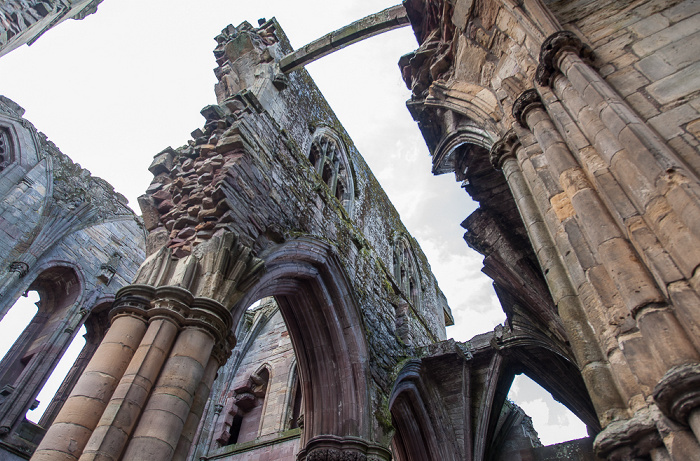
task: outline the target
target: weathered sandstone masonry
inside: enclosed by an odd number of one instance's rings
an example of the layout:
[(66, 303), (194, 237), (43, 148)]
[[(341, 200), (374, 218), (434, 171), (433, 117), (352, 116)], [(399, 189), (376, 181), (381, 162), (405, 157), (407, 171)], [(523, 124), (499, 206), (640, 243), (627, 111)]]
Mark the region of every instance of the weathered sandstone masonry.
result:
[[(0, 262), (0, 314), (4, 317), (20, 296), (27, 291), (37, 291), (40, 296), (37, 313), (0, 363), (0, 447), (25, 459), (32, 452), (53, 420), (102, 339), (108, 326), (107, 315), (116, 292), (133, 278), (144, 257), (145, 233), (141, 222), (126, 205), (126, 200), (107, 183), (75, 164), (22, 117), (24, 110), (9, 99), (0, 96)], [(24, 419), (28, 409), (34, 406), (37, 396), (59, 360), (83, 324), (86, 328), (86, 344), (38, 425)]]
[[(66, 382), (46, 421), (53, 422), (34, 459), (223, 459), (242, 432), (244, 444), (263, 432), (234, 422), (263, 409), (256, 406), (274, 381), (274, 367), (256, 367), (233, 389), (214, 378), (235, 343), (234, 330), (248, 343), (246, 309), (259, 299), (274, 297), (294, 348), (301, 406), (295, 410), (297, 460), (536, 459), (535, 443), (511, 435), (526, 427), (522, 413), (504, 401), (515, 374), (527, 373), (584, 421), (595, 440), (578, 445), (577, 458), (620, 460), (700, 460), (700, 155), (700, 83), (698, 65), (700, 7), (695, 0), (573, 1), (535, 0), (406, 0), (403, 4), (362, 20), (294, 52), (275, 20), (226, 27), (216, 39), (216, 103), (201, 110), (206, 122), (183, 147), (163, 149), (149, 167), (155, 178), (140, 201), (146, 231), (146, 260), (136, 272), (142, 253), (119, 250), (140, 231), (114, 191), (67, 160), (21, 119), (21, 110), (6, 100), (0, 101), (0, 192), (4, 198), (0, 224), (4, 274), (0, 276), (3, 312), (29, 287), (53, 295), (0, 366), (8, 396), (0, 407), (4, 446), (26, 455), (41, 436), (41, 427), (28, 432), (22, 417), (54, 362), (81, 321), (93, 326), (92, 341)], [(425, 258), (307, 73), (298, 65), (359, 38), (403, 25), (408, 17), (420, 47), (399, 60), (400, 71), (412, 95), (407, 105), (430, 147), (434, 174), (452, 173), (481, 207), (464, 221), (466, 243), (484, 255), (484, 265), (508, 318), (505, 324), (464, 344), (443, 340), (452, 317)], [(107, 310), (89, 308), (114, 300), (109, 331), (105, 332)], [(223, 370), (237, 369), (238, 353)]]
[[(421, 47), (399, 62), (407, 84), (414, 94), (408, 105), (431, 148), (435, 174), (453, 171), (482, 207), (465, 221), (467, 242), (486, 255), (484, 271), (493, 276), (506, 311), (525, 313), (555, 336), (562, 326), (603, 428), (596, 438), (597, 454), (610, 459), (698, 459), (697, 380), (700, 367), (700, 338), (698, 327), (700, 243), (700, 210), (695, 123), (700, 122), (697, 103), (700, 87), (690, 73), (697, 60), (681, 49), (699, 43), (691, 25), (700, 15), (695, 2), (598, 2), (594, 10), (583, 2), (524, 2), (473, 2), (407, 1), (405, 5)], [(512, 251), (506, 241), (518, 241), (532, 263), (539, 266), (554, 305), (528, 303), (523, 291), (505, 279), (510, 267), (501, 265)], [(514, 201), (520, 220), (502, 212), (496, 224), (487, 224), (503, 201)], [(488, 149), (494, 165), (501, 170), (509, 189), (483, 170)], [(493, 247), (493, 226), (498, 227), (501, 241)], [(528, 239), (524, 248), (520, 239), (524, 232)]]
[(159, 153), (150, 168), (155, 178), (140, 202), (147, 231), (147, 257), (132, 284), (119, 291), (111, 314), (113, 322), (107, 335), (32, 459), (186, 459), (217, 371), (224, 363), (235, 341), (232, 333), (253, 301), (274, 295), (295, 349), (303, 402), (304, 422), (299, 441), (298, 459), (323, 460), (343, 456), (352, 459), (388, 460), (392, 420), (388, 408), (389, 393), (399, 361), (417, 348), (443, 339), (452, 315), (420, 249), (407, 233), (390, 203), (305, 70), (283, 75), (277, 61), (292, 50), (277, 23), (272, 19), (256, 30), (248, 24), (227, 27), (217, 39), (217, 104), (203, 109), (205, 127), (195, 130), (187, 145)]

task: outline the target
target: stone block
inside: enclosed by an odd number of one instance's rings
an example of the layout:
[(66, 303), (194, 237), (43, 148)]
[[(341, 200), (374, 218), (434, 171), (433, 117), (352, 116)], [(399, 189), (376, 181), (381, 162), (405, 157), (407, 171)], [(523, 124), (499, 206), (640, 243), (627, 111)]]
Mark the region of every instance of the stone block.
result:
[(675, 22), (680, 21), (686, 18), (700, 13), (700, 3), (695, 0), (684, 0), (678, 4), (661, 12), (661, 14), (668, 18), (670, 21)]
[(608, 76), (606, 80), (624, 97), (636, 91), (643, 86), (648, 84), (649, 80), (645, 77), (633, 67), (627, 67), (616, 72)]
[(621, 238), (613, 238), (602, 243), (598, 248), (598, 254), (612, 280), (615, 284), (623, 301), (629, 310), (633, 312), (652, 303), (659, 303), (663, 301), (662, 295), (656, 288), (654, 281), (650, 278), (630, 247), (627, 241)]
[(645, 95), (641, 92), (636, 92), (628, 95), (625, 99), (630, 105), (643, 119), (648, 120), (649, 118), (659, 114), (659, 110), (656, 107), (651, 101), (651, 98)]
[(697, 111), (688, 104), (687, 103), (667, 111), (649, 119), (649, 123), (666, 140), (671, 139), (683, 133), (682, 126), (692, 121), (697, 119), (700, 115)]
[(217, 105), (206, 105), (200, 112), (203, 117), (207, 120), (207, 122), (220, 120), (225, 118), (225, 114), (221, 107)]
[(639, 39), (644, 38), (670, 26), (670, 20), (665, 16), (658, 13), (641, 20), (631, 25), (629, 28), (631, 30), (636, 34)]
[(655, 81), (671, 74), (675, 72), (678, 69), (665, 61), (657, 54), (656, 54), (645, 57), (635, 64), (635, 66), (641, 73), (651, 81)]
[(669, 44), (683, 39), (700, 30), (700, 14), (688, 18), (660, 31), (653, 34), (644, 39), (637, 42), (632, 45), (633, 50), (639, 57), (644, 57)]
[(148, 169), (155, 177), (163, 173), (169, 173), (173, 166), (173, 160), (175, 152), (172, 148), (168, 147), (155, 156), (153, 161)]

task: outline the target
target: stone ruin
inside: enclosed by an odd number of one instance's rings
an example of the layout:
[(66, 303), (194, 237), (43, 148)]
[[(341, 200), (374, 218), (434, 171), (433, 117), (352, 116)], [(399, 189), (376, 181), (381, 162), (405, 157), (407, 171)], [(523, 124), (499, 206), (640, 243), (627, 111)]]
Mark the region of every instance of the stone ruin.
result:
[[(142, 198), (143, 224), (130, 213), (109, 186), (74, 165), (23, 119), (16, 103), (2, 99), (2, 230), (6, 256), (0, 289), (4, 313), (20, 294), (33, 286), (50, 300), (1, 364), (0, 445), (15, 457), (42, 460), (106, 459), (495, 460), (541, 459), (700, 460), (700, 275), (699, 86), (695, 48), (700, 10), (694, 1), (405, 0), (402, 6), (358, 22), (294, 52), (276, 20), (227, 27), (216, 39), (217, 104), (201, 111), (206, 121), (185, 146), (159, 152), (150, 168), (155, 178)], [(420, 47), (399, 60), (400, 72), (413, 95), (407, 104), (430, 149), (434, 174), (453, 173), (480, 206), (463, 224), (467, 243), (482, 254), (508, 322), (463, 344), (444, 339), (452, 315), (421, 250), (406, 231), (384, 193), (302, 65), (365, 36), (406, 24), (411, 25)], [(524, 372), (585, 421), (592, 437), (556, 447), (540, 447), (522, 411), (505, 400), (514, 376)], [(32, 425), (22, 417), (76, 326), (92, 321), (95, 339), (66, 379), (44, 424)], [(137, 248), (145, 230), (145, 255)]]

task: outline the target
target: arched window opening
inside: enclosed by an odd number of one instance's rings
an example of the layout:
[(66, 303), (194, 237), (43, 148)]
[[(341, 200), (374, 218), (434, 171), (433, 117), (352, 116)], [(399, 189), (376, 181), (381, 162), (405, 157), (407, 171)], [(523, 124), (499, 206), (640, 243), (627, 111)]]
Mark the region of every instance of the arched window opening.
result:
[(290, 373), (291, 377), (290, 382), (291, 384), (288, 389), (286, 415), (287, 413), (284, 430), (288, 430), (303, 427), (303, 416), (302, 412), (303, 406), (302, 387), (300, 382), (296, 363), (295, 363)]
[(318, 161), (320, 157), (318, 147), (317, 145), (314, 145), (310, 151), (309, 158), (310, 163), (314, 166), (315, 170), (316, 169), (318, 165)]
[(262, 367), (258, 372), (251, 374), (247, 385), (238, 388), (234, 390), (235, 400), (235, 408), (228, 441), (228, 444), (241, 443), (251, 441), (257, 438), (260, 430), (270, 376), (269, 371), (266, 367)]
[(0, 128), (0, 173), (13, 161), (12, 148), (10, 143), (10, 139), (8, 133), (5, 129)]
[(395, 238), (393, 255), (394, 275), (397, 284), (406, 299), (412, 304), (415, 309), (420, 309), (421, 297), (421, 288), (420, 277), (416, 261), (407, 238), (403, 234)]
[[(109, 326), (108, 314), (111, 307), (111, 301), (106, 301), (97, 305), (91, 310), (90, 314), (60, 361), (65, 363), (66, 369), (63, 373), (54, 372), (47, 382), (42, 393), (53, 382), (60, 385), (55, 392), (52, 399), (42, 398), (41, 393), (38, 398), (41, 403), (47, 402), (47, 408), (40, 417), (38, 424), (45, 429), (51, 425), (81, 375), (102, 341)], [(59, 363), (56, 370), (63, 366)], [(81, 344), (83, 349), (78, 349)]]
[(532, 420), (532, 424), (543, 445), (547, 446), (581, 438), (588, 436), (586, 425), (564, 405), (554, 399), (551, 394), (530, 378), (523, 374), (515, 377), (507, 398), (521, 408)]
[(332, 185), (334, 178), (334, 172), (330, 162), (326, 162), (324, 165), (322, 174), (322, 178), (325, 183), (326, 183), (332, 191)]
[(27, 419), (35, 423), (39, 424), (49, 406), (74, 364), (86, 344), (87, 329), (84, 325), (80, 327), (77, 335), (75, 336), (39, 393), (36, 400), (38, 404), (36, 407), (32, 406), (26, 415)]
[(308, 158), (315, 170), (321, 177), (323, 181), (329, 188), (332, 195), (339, 200), (348, 213), (352, 213), (352, 204), (354, 197), (354, 189), (350, 167), (345, 150), (340, 140), (328, 129), (321, 129), (315, 136), (312, 142)]
[(38, 311), (38, 305), (40, 301), (40, 296), (36, 291), (32, 290), (27, 292), (15, 302), (15, 303), (8, 311), (0, 323), (0, 354), (4, 358), (18, 339), (28, 326)]

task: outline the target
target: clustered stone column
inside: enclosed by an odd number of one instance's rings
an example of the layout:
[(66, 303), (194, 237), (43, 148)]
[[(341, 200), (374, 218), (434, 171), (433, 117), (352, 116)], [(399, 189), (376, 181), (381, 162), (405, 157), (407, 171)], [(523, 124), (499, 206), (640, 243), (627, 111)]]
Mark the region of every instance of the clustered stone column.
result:
[(230, 233), (223, 233), (196, 247), (192, 255), (181, 259), (174, 258), (172, 250), (164, 248), (143, 264), (133, 284), (119, 291), (112, 312), (112, 325), (78, 383), (32, 458), (36, 460), (102, 460), (137, 459), (160, 460), (183, 459), (187, 452), (217, 370), (224, 364), (235, 342), (232, 334), (233, 318), (229, 310), (260, 275), (263, 264)]
[[(700, 261), (699, 183), (676, 156), (587, 62), (587, 49), (572, 32), (557, 32), (543, 42), (535, 88), (522, 93), (513, 105), (514, 131), (492, 148), (492, 160), (505, 174), (562, 318), (604, 430), (596, 439), (597, 453), (610, 459), (631, 459), (635, 457), (681, 460), (700, 459), (700, 276), (695, 273)], [(576, 264), (561, 264), (574, 257)], [(536, 164), (528, 160), (536, 155)]]
[(599, 389), (604, 392), (591, 392), (592, 402), (601, 421), (609, 421), (618, 416), (625, 406), (619, 393), (609, 365), (600, 348), (594, 331), (588, 320), (583, 306), (564, 266), (558, 255), (558, 250), (550, 234), (542, 214), (528, 186), (528, 182), (518, 162), (518, 157), (525, 162), (528, 154), (513, 132), (509, 132), (503, 139), (495, 144), (491, 150), (491, 159), (494, 167), (502, 170), (515, 200), (541, 266), (561, 318), (569, 334), (569, 340), (581, 370), (584, 381), (589, 389)]

